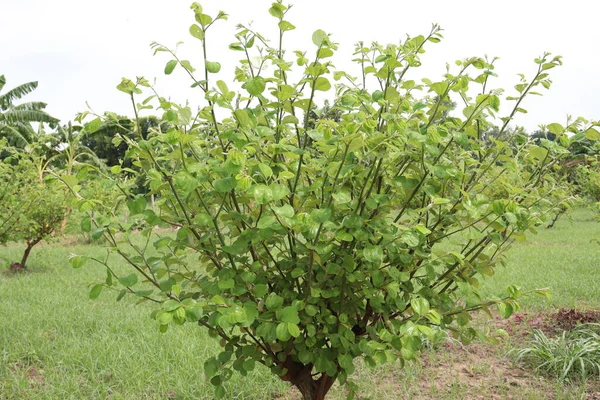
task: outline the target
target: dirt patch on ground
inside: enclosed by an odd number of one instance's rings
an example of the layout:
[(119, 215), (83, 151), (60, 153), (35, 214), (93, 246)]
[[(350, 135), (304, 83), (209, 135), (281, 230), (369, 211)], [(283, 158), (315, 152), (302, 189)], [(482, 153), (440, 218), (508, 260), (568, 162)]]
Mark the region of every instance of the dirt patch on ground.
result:
[[(481, 343), (477, 343), (465, 346), (455, 342), (450, 342), (443, 345), (443, 351), (434, 353), (423, 361), (423, 374), (432, 378), (428, 382), (420, 383), (423, 390), (411, 397), (416, 399), (455, 398), (476, 399), (552, 399), (561, 398), (600, 399), (600, 380), (578, 384), (557, 384), (554, 379), (541, 376), (533, 371), (515, 364), (512, 357), (507, 353), (509, 349), (522, 347), (529, 339), (534, 330), (540, 330), (550, 335), (554, 335), (564, 330), (571, 329), (579, 324), (600, 322), (600, 311), (595, 310), (579, 311), (571, 309), (560, 309), (555, 312), (531, 312), (517, 313), (507, 319), (497, 317), (491, 323), (494, 328), (503, 329), (510, 335), (500, 346)], [(423, 392), (437, 393), (429, 398)]]
[[(552, 399), (573, 399), (600, 400), (600, 380), (571, 384), (558, 384), (554, 378), (542, 376), (529, 369), (514, 363), (511, 355), (507, 354), (511, 348), (519, 348), (526, 344), (534, 329), (539, 329), (550, 335), (557, 334), (562, 329), (571, 328), (578, 323), (600, 322), (600, 310), (582, 311), (560, 309), (555, 312), (527, 312), (515, 314), (507, 319), (498, 317), (489, 322), (493, 329), (504, 329), (510, 336), (497, 345), (479, 342), (468, 345), (463, 345), (457, 341), (450, 340), (442, 344), (434, 351), (425, 351), (418, 362), (410, 363), (403, 369), (397, 364), (390, 364), (374, 371), (369, 370), (363, 366), (358, 366), (353, 380), (359, 384), (360, 390), (355, 399), (471, 399), (478, 400), (529, 399), (533, 400)], [(297, 391), (292, 388), (288, 392), (275, 395), (273, 399), (284, 400), (296, 400), (301, 398)], [(346, 389), (336, 384), (332, 390), (330, 399), (345, 399), (347, 394)]]
[(554, 316), (554, 318), (558, 327), (563, 330), (569, 330), (573, 329), (576, 325), (580, 324), (595, 323), (600, 323), (600, 311), (591, 310), (585, 311), (580, 311), (572, 309), (560, 309)]
[(513, 394), (520, 393), (535, 392), (542, 393), (547, 392), (545, 382), (538, 379), (531, 372), (513, 365), (512, 361), (505, 357), (499, 356), (497, 349), (490, 345), (482, 344), (474, 344), (466, 346), (456, 343), (448, 343), (443, 346), (443, 351), (441, 355), (437, 354), (423, 361), (424, 373), (431, 378), (422, 382), (419, 391), (414, 393), (412, 398), (428, 399), (461, 397), (472, 399), (503, 399), (512, 398)]
[(40, 386), (44, 384), (45, 380), (44, 371), (40, 368), (27, 364), (29, 363), (14, 362), (9, 366), (13, 373), (17, 374), (22, 375), (31, 386)]

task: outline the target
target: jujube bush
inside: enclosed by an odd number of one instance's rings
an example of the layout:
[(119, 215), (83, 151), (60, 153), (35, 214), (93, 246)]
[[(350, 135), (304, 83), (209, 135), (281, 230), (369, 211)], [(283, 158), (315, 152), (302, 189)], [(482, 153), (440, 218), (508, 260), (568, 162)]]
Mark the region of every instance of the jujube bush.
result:
[[(542, 223), (561, 200), (552, 196), (562, 184), (552, 177), (569, 145), (568, 131), (596, 130), (582, 118), (565, 127), (555, 123), (558, 140), (513, 142), (504, 134), (526, 96), (551, 85), (547, 72), (562, 62), (546, 53), (536, 60), (531, 78), (523, 77), (506, 100), (512, 110), (501, 120), (498, 139), (481, 137), (500, 112), (502, 89), (492, 89), (495, 60), (475, 57), (459, 61), (439, 80), (409, 79), (427, 45), (441, 40), (441, 29), (434, 25), (429, 35), (410, 37), (399, 45), (358, 44), (353, 59), (359, 72), (357, 77), (336, 69), (330, 60), (338, 45), (321, 29), (312, 34), (313, 51), (284, 51), (284, 34), (295, 26), (286, 19), (288, 8), (278, 1), (269, 9), (280, 29), (275, 47), (254, 29), (240, 25), (230, 49), (242, 55), (233, 84), (211, 79), (221, 66), (206, 49), (211, 26), (227, 15), (221, 11), (213, 20), (196, 2), (192, 6), (196, 22), (189, 28), (204, 54), (198, 69), (165, 46), (153, 44), (155, 51), (169, 56), (164, 72), (184, 71), (207, 103), (197, 112), (163, 98), (153, 88), (149, 98), (139, 101), (150, 86), (146, 79), (123, 80), (118, 88), (133, 100), (136, 118), (143, 109), (155, 106), (172, 127), (168, 132), (151, 132), (145, 140), (129, 141), (129, 155), (147, 178), (151, 196), (156, 196), (156, 211), (148, 209), (146, 197), (122, 190), (133, 218), (125, 223), (107, 207), (99, 207), (88, 229), (109, 239), (110, 250), (121, 255), (132, 268), (132, 275), (119, 277), (105, 260), (95, 259), (107, 267), (107, 279), (92, 288), (94, 298), (106, 287), (122, 289), (119, 298), (128, 293), (158, 304), (154, 316), (162, 330), (188, 322), (198, 323), (219, 339), (224, 351), (206, 361), (204, 373), (216, 387), (217, 398), (225, 395), (224, 385), (234, 370), (244, 375), (260, 362), (297, 387), (305, 399), (323, 399), (335, 381), (346, 383), (360, 357), (370, 366), (415, 358), (424, 338), (444, 329), (466, 342), (488, 333), (470, 327), (471, 312), (497, 306), (505, 317), (518, 307), (519, 288), (512, 286), (500, 297), (484, 300), (477, 291), (482, 275), (492, 275), (506, 248)], [(315, 99), (328, 94), (337, 118), (314, 118)], [(73, 256), (72, 263), (79, 268), (89, 259), (84, 256)], [(176, 235), (154, 228), (163, 226), (178, 226)], [(143, 245), (132, 233), (142, 223)], [(229, 89), (241, 84), (240, 93)]]

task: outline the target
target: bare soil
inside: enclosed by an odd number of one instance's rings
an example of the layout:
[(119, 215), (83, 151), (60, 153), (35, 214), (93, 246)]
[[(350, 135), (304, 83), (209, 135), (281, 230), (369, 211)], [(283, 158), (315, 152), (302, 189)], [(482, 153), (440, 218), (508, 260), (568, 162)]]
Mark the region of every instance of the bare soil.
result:
[[(503, 329), (509, 334), (508, 338), (496, 345), (478, 342), (466, 346), (454, 340), (447, 341), (434, 351), (425, 351), (419, 361), (409, 364), (403, 369), (398, 365), (392, 365), (373, 372), (362, 366), (358, 367), (354, 379), (362, 390), (357, 394), (356, 399), (470, 399), (477, 400), (490, 399), (494, 400), (509, 399), (572, 399), (600, 400), (600, 380), (566, 384), (558, 384), (554, 378), (542, 376), (523, 366), (515, 364), (512, 356), (507, 354), (510, 349), (524, 346), (534, 329), (539, 329), (550, 335), (554, 335), (565, 329), (571, 329), (579, 323), (600, 322), (600, 310), (577, 310), (561, 309), (557, 311), (531, 312), (515, 314), (508, 319), (498, 317), (490, 322), (493, 329)], [(346, 399), (347, 392), (345, 388), (335, 385), (331, 393), (331, 399)], [(293, 389), (285, 394), (273, 397), (280, 400), (300, 399), (299, 393)]]

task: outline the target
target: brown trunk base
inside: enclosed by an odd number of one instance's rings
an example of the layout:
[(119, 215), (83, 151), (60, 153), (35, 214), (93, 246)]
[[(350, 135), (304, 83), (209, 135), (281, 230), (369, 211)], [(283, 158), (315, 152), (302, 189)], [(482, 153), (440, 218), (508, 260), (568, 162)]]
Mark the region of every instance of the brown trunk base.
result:
[(312, 373), (312, 364), (308, 365), (304, 365), (289, 359), (283, 362), (283, 366), (287, 369), (287, 373), (281, 377), (282, 380), (291, 382), (301, 393), (303, 400), (324, 400), (336, 379), (323, 374), (317, 379), (313, 379)]
[(20, 273), (25, 271), (27, 267), (18, 262), (14, 262), (10, 264), (9, 271), (12, 273)]

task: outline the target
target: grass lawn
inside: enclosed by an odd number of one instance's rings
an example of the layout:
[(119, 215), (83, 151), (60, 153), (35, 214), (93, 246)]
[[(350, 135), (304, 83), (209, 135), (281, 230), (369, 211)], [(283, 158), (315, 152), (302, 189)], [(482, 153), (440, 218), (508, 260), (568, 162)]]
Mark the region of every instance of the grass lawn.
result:
[[(156, 322), (150, 320), (151, 305), (136, 305), (127, 297), (120, 302), (115, 302), (116, 293), (104, 291), (95, 302), (88, 299), (88, 285), (103, 280), (105, 270), (90, 264), (75, 271), (67, 261), (69, 253), (103, 255), (101, 246), (80, 244), (73, 237), (71, 242), (44, 244), (34, 249), (29, 262), (31, 272), (13, 276), (3, 272), (9, 262), (19, 257), (22, 246), (12, 245), (0, 249), (0, 399), (212, 399), (212, 387), (203, 377), (203, 361), (218, 350), (218, 345), (199, 327), (189, 324), (159, 334)], [(562, 386), (552, 380), (512, 366), (504, 354), (510, 342), (494, 348), (480, 344), (464, 347), (449, 341), (437, 352), (426, 352), (420, 362), (410, 363), (403, 370), (397, 365), (388, 365), (373, 371), (359, 367), (355, 379), (362, 387), (361, 396), (381, 399), (420, 398), (462, 399), (467, 398), (578, 398), (597, 387), (596, 383)], [(523, 299), (523, 311), (533, 314), (546, 312), (555, 308), (600, 308), (600, 244), (591, 241), (600, 238), (600, 223), (593, 220), (593, 212), (578, 210), (563, 219), (551, 230), (542, 229), (527, 242), (516, 244), (508, 254), (506, 268), (500, 266), (495, 276), (484, 281), (484, 290), (493, 293), (501, 292), (507, 285), (516, 283), (524, 290), (549, 286), (554, 294), (551, 300), (535, 297)], [(228, 399), (296, 399), (298, 395), (290, 391), (287, 384), (275, 378), (264, 368), (258, 368), (247, 378), (234, 374), (228, 388)], [(345, 398), (344, 389), (335, 386), (331, 398)], [(530, 327), (524, 325), (520, 329), (527, 331)]]

